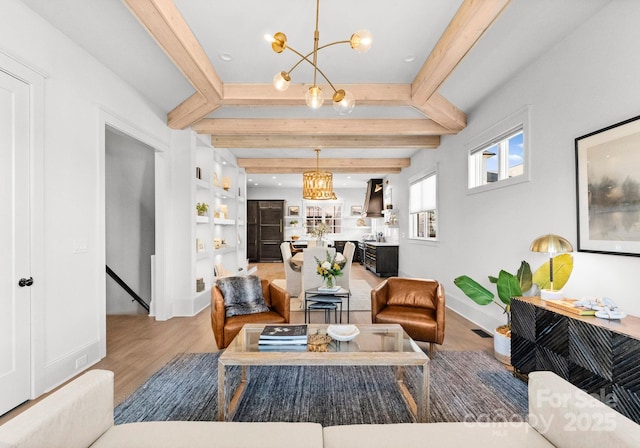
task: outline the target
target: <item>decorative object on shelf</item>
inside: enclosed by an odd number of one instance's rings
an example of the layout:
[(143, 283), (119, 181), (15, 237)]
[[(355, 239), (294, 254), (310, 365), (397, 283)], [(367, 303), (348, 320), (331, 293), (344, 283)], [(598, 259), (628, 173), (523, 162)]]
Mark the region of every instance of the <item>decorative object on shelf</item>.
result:
[(215, 249), (219, 249), (220, 248), (222, 244), (222, 240), (219, 238), (214, 238), (214, 245)]
[(316, 171), (303, 171), (303, 198), (311, 200), (325, 200), (338, 199), (333, 191), (332, 178), (332, 173), (319, 170), (319, 157), (320, 149), (315, 149), (316, 155)]
[(359, 329), (354, 325), (329, 325), (327, 329), (327, 334), (337, 341), (350, 341), (357, 337), (360, 333)]
[(222, 188), (226, 191), (230, 191), (231, 181), (230, 177), (226, 176), (222, 177)]
[(356, 205), (352, 205), (351, 208), (351, 216), (361, 216), (362, 212), (362, 206)]
[(336, 255), (331, 256), (330, 252), (326, 250), (326, 259), (321, 260), (316, 257), (314, 257), (317, 263), (317, 273), (324, 279), (324, 287), (317, 289), (320, 290), (330, 291), (337, 290), (341, 287), (335, 287), (335, 277), (343, 276), (342, 266), (336, 262)]
[(637, 191), (637, 185), (640, 179), (636, 165), (640, 159), (637, 148), (640, 144), (640, 115), (575, 139), (578, 215), (578, 251), (636, 256), (640, 254), (640, 226), (637, 219), (640, 207)]
[(220, 187), (220, 184), (218, 176), (216, 172), (214, 172), (213, 175), (213, 183), (215, 187)]
[(206, 250), (205, 244), (203, 240), (197, 239), (196, 240), (196, 251), (199, 252), (205, 252)]
[[(572, 258), (569, 254), (570, 263), (564, 261), (554, 269), (554, 254), (560, 254), (573, 251), (573, 248), (569, 241), (560, 236), (552, 234), (548, 234), (539, 237), (534, 240), (529, 249), (534, 252), (540, 252), (549, 254), (548, 270), (549, 274), (548, 281), (548, 286), (546, 283), (536, 282), (541, 289), (540, 296), (543, 300), (547, 299), (558, 300), (563, 298), (562, 288), (568, 279), (573, 266), (572, 262)], [(554, 274), (556, 269), (561, 276), (555, 286), (559, 289), (554, 289)]]
[(290, 224), (292, 227), (296, 227), (298, 223), (298, 220), (292, 220), (291, 219)]
[(288, 206), (288, 215), (291, 216), (299, 216), (300, 209), (299, 206)]
[(200, 167), (196, 167), (196, 179), (202, 180), (202, 171)]
[(196, 205), (196, 208), (198, 216), (206, 216), (209, 206), (208, 204), (203, 202), (203, 203), (198, 202)]
[(222, 204), (217, 207), (217, 211), (215, 214), (215, 218), (223, 219), (227, 219), (228, 215), (228, 207), (226, 204)]
[(366, 223), (364, 219), (360, 218), (359, 220), (358, 218), (356, 225), (359, 227), (365, 227), (366, 225)]
[(317, 73), (322, 76), (333, 90), (333, 108), (341, 115), (350, 114), (355, 106), (355, 100), (352, 94), (342, 89), (337, 90), (322, 71), (318, 68), (317, 61), (319, 50), (338, 44), (349, 43), (352, 49), (360, 53), (366, 53), (372, 45), (372, 35), (366, 30), (356, 31), (349, 40), (338, 41), (319, 46), (319, 32), (318, 28), (319, 14), (319, 0), (316, 0), (316, 15), (313, 51), (305, 55), (287, 45), (287, 38), (284, 33), (278, 32), (274, 35), (265, 35), (265, 39), (270, 42), (273, 50), (277, 53), (281, 53), (287, 48), (301, 58), (289, 71), (281, 71), (274, 76), (273, 85), (278, 91), (285, 91), (289, 87), (291, 79), (290, 74), (298, 65), (304, 61), (308, 62), (313, 68), (313, 84), (308, 90), (305, 96), (305, 102), (310, 108), (315, 109), (321, 107), (324, 101), (324, 96), (322, 90), (317, 84)]
[(197, 279), (196, 277), (196, 292), (200, 292), (204, 291), (205, 287), (204, 280), (202, 277), (198, 277)]

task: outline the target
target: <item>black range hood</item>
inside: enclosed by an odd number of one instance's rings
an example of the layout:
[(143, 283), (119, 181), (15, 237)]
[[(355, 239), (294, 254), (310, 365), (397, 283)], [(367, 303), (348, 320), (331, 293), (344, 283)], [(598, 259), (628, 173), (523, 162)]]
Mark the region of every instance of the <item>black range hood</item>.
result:
[(373, 218), (383, 217), (382, 211), (383, 209), (383, 179), (370, 179), (367, 184), (367, 190), (364, 203), (362, 216), (366, 217)]

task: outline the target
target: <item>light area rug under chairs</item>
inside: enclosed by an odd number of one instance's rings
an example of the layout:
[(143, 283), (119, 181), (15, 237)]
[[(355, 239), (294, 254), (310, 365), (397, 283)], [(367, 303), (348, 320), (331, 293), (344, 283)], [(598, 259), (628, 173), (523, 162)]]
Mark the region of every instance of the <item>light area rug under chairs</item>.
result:
[[(272, 421), (317, 422), (324, 426), (369, 423), (412, 423), (413, 418), (394, 382), (394, 371), (391, 367), (301, 366), (279, 367), (251, 367), (251, 380), (234, 416), (233, 421)], [(528, 410), (527, 385), (512, 375), (505, 367), (484, 351), (451, 352), (442, 351), (430, 363), (430, 409), (432, 422), (452, 422), (525, 421)], [(140, 421), (214, 421), (217, 415), (217, 364), (219, 353), (180, 354), (158, 371), (143, 385), (115, 409), (116, 424)], [(418, 376), (414, 369), (406, 368), (407, 387), (413, 389)]]

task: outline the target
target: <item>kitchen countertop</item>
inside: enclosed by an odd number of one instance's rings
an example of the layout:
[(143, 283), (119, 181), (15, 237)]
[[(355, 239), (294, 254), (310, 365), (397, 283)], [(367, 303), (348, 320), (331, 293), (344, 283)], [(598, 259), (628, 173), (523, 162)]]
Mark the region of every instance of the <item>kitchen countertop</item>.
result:
[(365, 241), (363, 242), (374, 246), (399, 246), (399, 243), (397, 242), (383, 242), (369, 241)]

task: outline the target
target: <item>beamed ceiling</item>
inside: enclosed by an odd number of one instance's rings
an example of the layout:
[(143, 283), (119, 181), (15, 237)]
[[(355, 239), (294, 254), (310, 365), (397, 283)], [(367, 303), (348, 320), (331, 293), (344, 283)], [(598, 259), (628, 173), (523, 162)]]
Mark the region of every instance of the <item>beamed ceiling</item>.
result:
[[(204, 118), (222, 106), (262, 107), (277, 106), (302, 106), (307, 86), (300, 84), (294, 85), (284, 93), (275, 90), (271, 84), (223, 83), (206, 53), (174, 3), (167, 0), (124, 0), (132, 12), (186, 77), (196, 91), (167, 114), (167, 123), (173, 129), (183, 129), (190, 126), (199, 133), (211, 134), (213, 146), (232, 148), (256, 148), (327, 147), (346, 146), (365, 149), (375, 147), (431, 149), (439, 145), (440, 136), (457, 133), (467, 125), (465, 113), (438, 93), (438, 89), (509, 3), (510, 0), (464, 0), (410, 84), (358, 84), (341, 86), (354, 94), (358, 106), (411, 106), (425, 115), (419, 119), (314, 119), (294, 118), (290, 119)], [(330, 171), (353, 172), (394, 172), (409, 165), (408, 159), (377, 159), (372, 163), (365, 158), (348, 160), (338, 159), (323, 159), (323, 168)], [(256, 159), (241, 158), (238, 163), (250, 173), (295, 173), (314, 168), (304, 159), (272, 159), (268, 164)], [(327, 92), (330, 86), (322, 86)]]
[[(346, 45), (329, 47), (319, 53), (318, 64), (335, 86), (353, 92), (357, 104), (353, 114), (342, 118), (334, 112), (329, 98), (321, 109), (312, 112), (304, 103), (304, 94), (313, 80), (312, 70), (304, 63), (292, 73), (291, 87), (285, 92), (276, 91), (271, 83), (274, 73), (289, 69), (298, 59), (292, 52), (274, 53), (262, 35), (282, 31), (288, 36), (288, 44), (304, 53), (312, 49), (316, 0), (281, 0), (275, 3), (262, 0), (132, 0), (92, 2), (81, 0), (22, 0), (157, 105), (165, 113), (168, 126), (175, 129), (191, 128), (200, 133), (210, 135), (213, 146), (230, 150), (250, 174), (267, 178), (305, 171), (316, 166), (314, 148), (322, 148), (321, 167), (333, 171), (338, 179), (344, 173), (360, 179), (399, 172), (417, 151), (437, 149), (443, 136), (459, 133), (466, 126), (467, 116), (478, 102), (541, 55), (611, 0), (596, 0), (401, 0), (392, 4), (377, 0), (321, 0), (319, 22), (320, 44), (347, 39), (358, 29), (369, 29), (373, 35), (373, 48), (366, 54), (357, 54)], [(332, 89), (319, 83), (326, 93)]]

